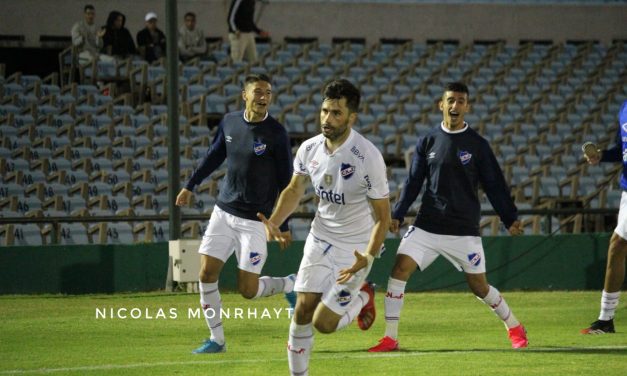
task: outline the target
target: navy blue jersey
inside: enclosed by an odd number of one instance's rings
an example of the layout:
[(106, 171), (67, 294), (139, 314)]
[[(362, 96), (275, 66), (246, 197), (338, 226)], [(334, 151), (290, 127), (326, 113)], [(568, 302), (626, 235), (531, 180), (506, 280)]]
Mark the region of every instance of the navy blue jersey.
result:
[(426, 186), (419, 212), (415, 220), (414, 225), (428, 232), (445, 235), (470, 236), (479, 236), (480, 206), (478, 193), (480, 183), (492, 205), (508, 229), (517, 218), (517, 209), (511, 197), (510, 192), (497, 161), (487, 141), (476, 132), (467, 126), (464, 130), (452, 133), (445, 131), (440, 124), (418, 139), (409, 174), (399, 200), (393, 209), (392, 218), (402, 220), (408, 210), (419, 194), (426, 178)]
[[(226, 212), (245, 219), (258, 220), (256, 213), (260, 212), (269, 217), (279, 193), (288, 185), (292, 175), (292, 159), (289, 138), (285, 129), (279, 122), (269, 115), (261, 122), (251, 123), (244, 120), (244, 110), (226, 114), (220, 124), (216, 135), (206, 155), (187, 183), (186, 188), (192, 190), (221, 165), (226, 158), (227, 171), (222, 183), (216, 204)], [(285, 222), (280, 228), (284, 231), (288, 230)]]
[(623, 167), (620, 182), (620, 186), (622, 190), (627, 191), (627, 101), (625, 101), (620, 108), (618, 115), (618, 121), (619, 127), (615, 145), (610, 149), (603, 151), (601, 161), (604, 162), (622, 162)]

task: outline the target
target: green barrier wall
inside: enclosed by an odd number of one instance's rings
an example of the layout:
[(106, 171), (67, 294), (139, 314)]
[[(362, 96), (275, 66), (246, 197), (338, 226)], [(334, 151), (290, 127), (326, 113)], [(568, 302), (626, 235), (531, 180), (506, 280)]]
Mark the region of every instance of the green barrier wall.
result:
[[(149, 291), (164, 288), (167, 271), (168, 255), (167, 243), (155, 244), (67, 246), (28, 247), (4, 247), (0, 249), (0, 294), (61, 293), (73, 294), (90, 293), (108, 293), (130, 291)], [(581, 235), (506, 237), (485, 237), (483, 241), (486, 252), (488, 281), (502, 290), (523, 289), (546, 290), (563, 290), (602, 289), (607, 249), (610, 234), (585, 234)], [(438, 258), (426, 271), (414, 273), (407, 286), (408, 291), (441, 290), (466, 290), (463, 274), (454, 269), (444, 258)], [(269, 249), (270, 255), (262, 274), (281, 276), (297, 271), (302, 255), (303, 242), (295, 242), (288, 250), (281, 252), (273, 242)], [(399, 240), (387, 240), (386, 245), (388, 251), (374, 265), (369, 278), (380, 286), (385, 286), (393, 265)], [(220, 281), (221, 288), (235, 290), (237, 270), (234, 257), (225, 265)]]

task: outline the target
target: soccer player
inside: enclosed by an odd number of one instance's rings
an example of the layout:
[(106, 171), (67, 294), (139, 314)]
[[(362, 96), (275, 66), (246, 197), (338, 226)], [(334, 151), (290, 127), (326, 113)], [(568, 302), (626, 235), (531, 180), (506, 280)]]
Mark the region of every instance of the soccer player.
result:
[[(222, 183), (218, 198), (200, 246), (201, 266), (199, 274), (200, 300), (211, 335), (194, 353), (218, 353), (226, 351), (224, 332), (220, 315), (221, 301), (218, 285), (219, 276), (225, 262), (235, 251), (239, 269), (238, 288), (243, 297), (250, 299), (268, 296), (284, 292), (293, 309), (296, 295), (293, 291), (295, 275), (279, 278), (259, 277), (267, 256), (267, 240), (264, 226), (257, 216), (257, 212), (270, 214), (278, 194), (288, 183), (292, 174), (292, 158), (288, 135), (283, 126), (269, 114), (267, 110), (272, 98), (271, 78), (263, 74), (246, 76), (242, 96), (245, 103), (245, 110), (225, 114), (212, 144), (201, 163), (177, 197), (176, 204), (182, 206), (190, 202), (193, 189), (221, 165), (227, 159), (227, 172)], [(286, 221), (282, 221), (280, 233), (285, 240), (281, 246), (289, 244), (291, 237)]]
[(320, 113), (321, 134), (306, 141), (300, 146), (294, 161), (294, 174), (289, 184), (280, 195), (277, 206), (269, 220), (261, 212), (260, 217), (266, 226), (269, 236), (282, 242), (286, 240), (278, 227), (297, 207), (310, 180), (319, 199), (318, 209), (304, 247), (304, 252), (296, 280), (297, 302), (290, 328), (287, 349), (289, 367), (292, 375), (306, 375), (313, 343), (313, 326), (322, 333), (330, 333), (346, 327), (358, 316), (359, 327), (364, 331), (371, 326), (375, 318), (373, 285), (364, 282), (375, 258), (381, 249), (390, 221), (389, 192), (386, 175), (386, 167), (381, 154), (375, 146), (351, 127), (355, 124), (361, 94), (354, 85), (345, 79), (331, 81), (325, 85)]
[(583, 145), (584, 155), (590, 165), (595, 165), (601, 162), (622, 162), (623, 166), (620, 186), (623, 191), (621, 198), (617, 224), (609, 243), (608, 254), (604, 286), (601, 299), (601, 308), (598, 320), (592, 323), (590, 327), (582, 330), (582, 334), (602, 334), (615, 332), (613, 318), (619, 302), (620, 290), (625, 279), (625, 265), (627, 257), (627, 192), (627, 160), (624, 156), (627, 152), (627, 144), (623, 141), (627, 140), (627, 101), (625, 101), (618, 114), (619, 128), (615, 145), (610, 149), (601, 152), (595, 144), (589, 142)]
[(497, 289), (488, 284), (485, 274), (485, 258), (479, 231), (480, 211), (478, 188), (480, 184), (511, 235), (518, 235), (523, 232), (522, 225), (517, 219), (517, 209), (512, 199), (501, 170), (488, 142), (464, 122), (464, 116), (470, 109), (468, 88), (464, 83), (447, 83), (438, 106), (443, 114), (443, 122), (418, 139), (409, 174), (399, 200), (393, 210), (390, 230), (397, 233), (409, 208), (415, 201), (426, 179), (426, 189), (422, 196), (422, 204), (413, 226), (409, 227), (400, 243), (384, 301), (386, 327), (385, 336), (369, 352), (385, 352), (399, 349), (398, 326), (406, 282), (416, 269), (424, 270), (441, 254), (459, 270), (464, 272), (469, 288), (482, 301), (505, 323), (513, 348), (525, 348), (528, 343), (525, 330), (516, 318)]

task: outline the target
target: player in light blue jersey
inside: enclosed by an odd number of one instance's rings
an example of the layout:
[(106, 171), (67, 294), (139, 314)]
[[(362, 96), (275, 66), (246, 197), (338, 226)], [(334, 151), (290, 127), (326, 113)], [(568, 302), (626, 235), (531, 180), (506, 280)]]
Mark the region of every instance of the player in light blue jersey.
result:
[(617, 225), (610, 240), (604, 286), (602, 293), (600, 314), (597, 321), (593, 322), (590, 327), (582, 330), (582, 334), (602, 334), (615, 332), (613, 318), (619, 302), (620, 291), (625, 279), (625, 265), (627, 257), (627, 101), (625, 101), (618, 114), (619, 127), (615, 146), (602, 152), (594, 143), (588, 142), (582, 146), (585, 157), (589, 164), (595, 165), (601, 162), (622, 162), (623, 167), (620, 182), (620, 187), (623, 191), (621, 197)]

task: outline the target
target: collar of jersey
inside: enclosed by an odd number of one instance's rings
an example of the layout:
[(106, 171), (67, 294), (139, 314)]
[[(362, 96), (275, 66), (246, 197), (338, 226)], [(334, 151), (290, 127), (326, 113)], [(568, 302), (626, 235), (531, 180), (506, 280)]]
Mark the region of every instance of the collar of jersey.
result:
[[(244, 109), (243, 113), (243, 117), (244, 119), (247, 123), (251, 123), (253, 122), (249, 121), (246, 115), (246, 111)], [(260, 122), (265, 121), (269, 115), (269, 112), (267, 111), (264, 117)]]
[(354, 131), (351, 127), (350, 132), (350, 133), (346, 140), (332, 153), (329, 153), (329, 152), (326, 146), (326, 138), (324, 141), (324, 150), (327, 155), (332, 156), (339, 152), (351, 141), (354, 135)]
[(464, 127), (462, 129), (454, 131), (452, 131), (446, 128), (444, 124), (444, 121), (441, 122), (441, 127), (444, 132), (450, 134), (456, 134), (461, 133), (467, 130), (468, 129), (468, 125), (465, 121), (464, 123)]

